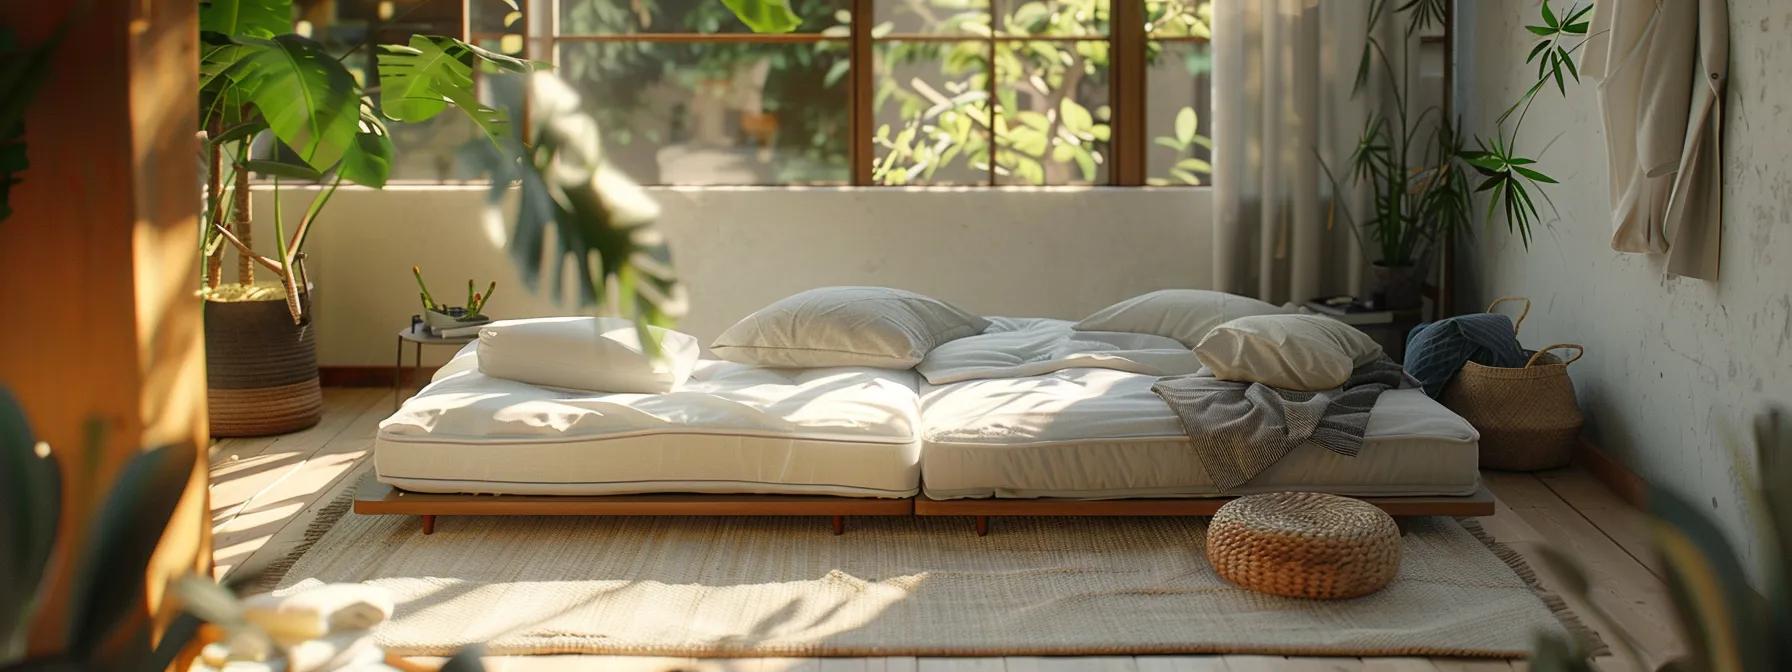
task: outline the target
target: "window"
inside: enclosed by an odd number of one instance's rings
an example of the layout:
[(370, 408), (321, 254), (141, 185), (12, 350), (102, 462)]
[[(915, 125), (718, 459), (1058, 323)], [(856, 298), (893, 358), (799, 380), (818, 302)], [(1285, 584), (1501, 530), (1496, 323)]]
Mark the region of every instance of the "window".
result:
[[(645, 185), (1198, 185), (1208, 181), (1210, 0), (792, 0), (803, 24), (789, 34), (754, 34), (716, 0), (517, 0), (515, 10), (505, 0), (413, 0), (397, 3), (395, 16), (431, 17), (414, 32), (431, 32), (457, 20), (472, 40), (496, 51), (552, 62), (600, 122), (611, 161)], [(468, 177), (453, 159), (460, 145), (477, 137), (455, 119), (423, 129), (393, 129), (401, 158), (393, 177), (426, 180)], [(348, 34), (401, 42), (402, 20), (378, 21)], [(425, 5), (446, 5), (451, 11), (436, 17)], [(393, 2), (348, 2), (377, 8)]]

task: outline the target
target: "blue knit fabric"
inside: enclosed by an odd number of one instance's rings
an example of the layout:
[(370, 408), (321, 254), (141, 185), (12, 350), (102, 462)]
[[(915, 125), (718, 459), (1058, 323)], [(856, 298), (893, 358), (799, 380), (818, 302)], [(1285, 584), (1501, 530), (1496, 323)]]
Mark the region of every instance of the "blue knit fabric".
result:
[(1462, 366), (1469, 361), (1496, 367), (1522, 367), (1528, 358), (1517, 340), (1514, 324), (1509, 316), (1492, 313), (1479, 313), (1448, 318), (1437, 322), (1420, 324), (1409, 333), (1406, 346), (1404, 369), (1419, 382), (1426, 393), (1433, 398), (1440, 397), (1446, 385)]

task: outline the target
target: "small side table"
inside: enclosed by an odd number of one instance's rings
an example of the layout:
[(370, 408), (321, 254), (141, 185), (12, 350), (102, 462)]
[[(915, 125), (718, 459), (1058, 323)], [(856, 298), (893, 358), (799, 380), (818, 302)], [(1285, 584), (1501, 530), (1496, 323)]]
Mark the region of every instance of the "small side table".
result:
[(414, 358), (411, 370), (421, 369), (421, 353), (424, 346), (453, 346), (460, 347), (477, 339), (476, 335), (449, 337), (436, 336), (429, 333), (426, 326), (419, 324), (405, 328), (397, 332), (397, 353), (393, 381), (393, 407), (395, 412), (400, 405), (402, 384), (407, 370), (403, 363), (403, 354), (406, 342), (414, 344)]

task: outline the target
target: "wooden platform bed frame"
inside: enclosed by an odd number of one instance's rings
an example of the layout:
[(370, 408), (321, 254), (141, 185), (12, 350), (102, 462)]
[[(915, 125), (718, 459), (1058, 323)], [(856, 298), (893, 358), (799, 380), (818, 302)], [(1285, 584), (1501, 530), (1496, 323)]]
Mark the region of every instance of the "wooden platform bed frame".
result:
[[(970, 499), (936, 500), (923, 496), (902, 499), (788, 495), (704, 494), (671, 494), (575, 496), (435, 494), (403, 491), (369, 477), (359, 485), (352, 510), (363, 515), (419, 515), (423, 534), (433, 534), (437, 516), (529, 516), (552, 515), (604, 516), (806, 516), (831, 518), (834, 535), (843, 534), (848, 516), (957, 516), (973, 518), (976, 535), (987, 535), (991, 516), (1212, 516), (1231, 497), (1088, 500), (1064, 499)], [(1363, 499), (1397, 517), (1432, 516), (1467, 517), (1487, 516), (1495, 514), (1494, 496), (1483, 486), (1469, 496), (1372, 497)]]

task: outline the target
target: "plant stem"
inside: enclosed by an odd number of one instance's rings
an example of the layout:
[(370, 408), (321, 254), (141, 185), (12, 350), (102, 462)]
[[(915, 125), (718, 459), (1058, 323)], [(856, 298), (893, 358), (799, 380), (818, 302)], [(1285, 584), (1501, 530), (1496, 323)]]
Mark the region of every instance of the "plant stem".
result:
[(206, 260), (203, 282), (206, 289), (216, 289), (221, 283), (223, 252), (221, 245), (207, 249), (208, 244), (215, 238), (209, 230), (211, 224), (216, 221), (222, 210), (223, 197), (222, 154), (222, 147), (208, 141), (223, 129), (221, 125), (214, 120), (207, 135), (207, 158), (209, 169), (206, 196), (208, 200), (207, 217), (202, 223), (200, 240), (201, 250)]
[[(239, 153), (241, 157), (234, 170), (234, 212), (232, 218), (232, 227), (236, 235), (236, 241), (243, 250), (253, 251), (253, 240), (249, 183), (249, 171), (242, 166), (248, 159), (249, 143), (243, 142)], [(255, 282), (252, 254), (239, 254), (238, 275), (239, 284), (250, 286)]]
[(329, 186), (324, 189), (316, 196), (308, 207), (304, 217), (294, 232), (287, 246), (287, 254), (295, 257), (302, 253), (302, 248), (307, 239), (311, 227), (329, 200), (338, 189), (343, 180), (339, 170)]
[(277, 273), (281, 272), (282, 267), (280, 263), (254, 252), (248, 245), (228, 230), (221, 222), (213, 226), (221, 237), (232, 244), (237, 250), (240, 258), (253, 260), (254, 263), (259, 263)]
[(436, 304), (433, 299), (421, 274), (420, 267), (415, 265), (412, 268), (414, 277), (420, 289), (420, 294), (423, 299), (426, 310), (432, 311), (436, 310)]

